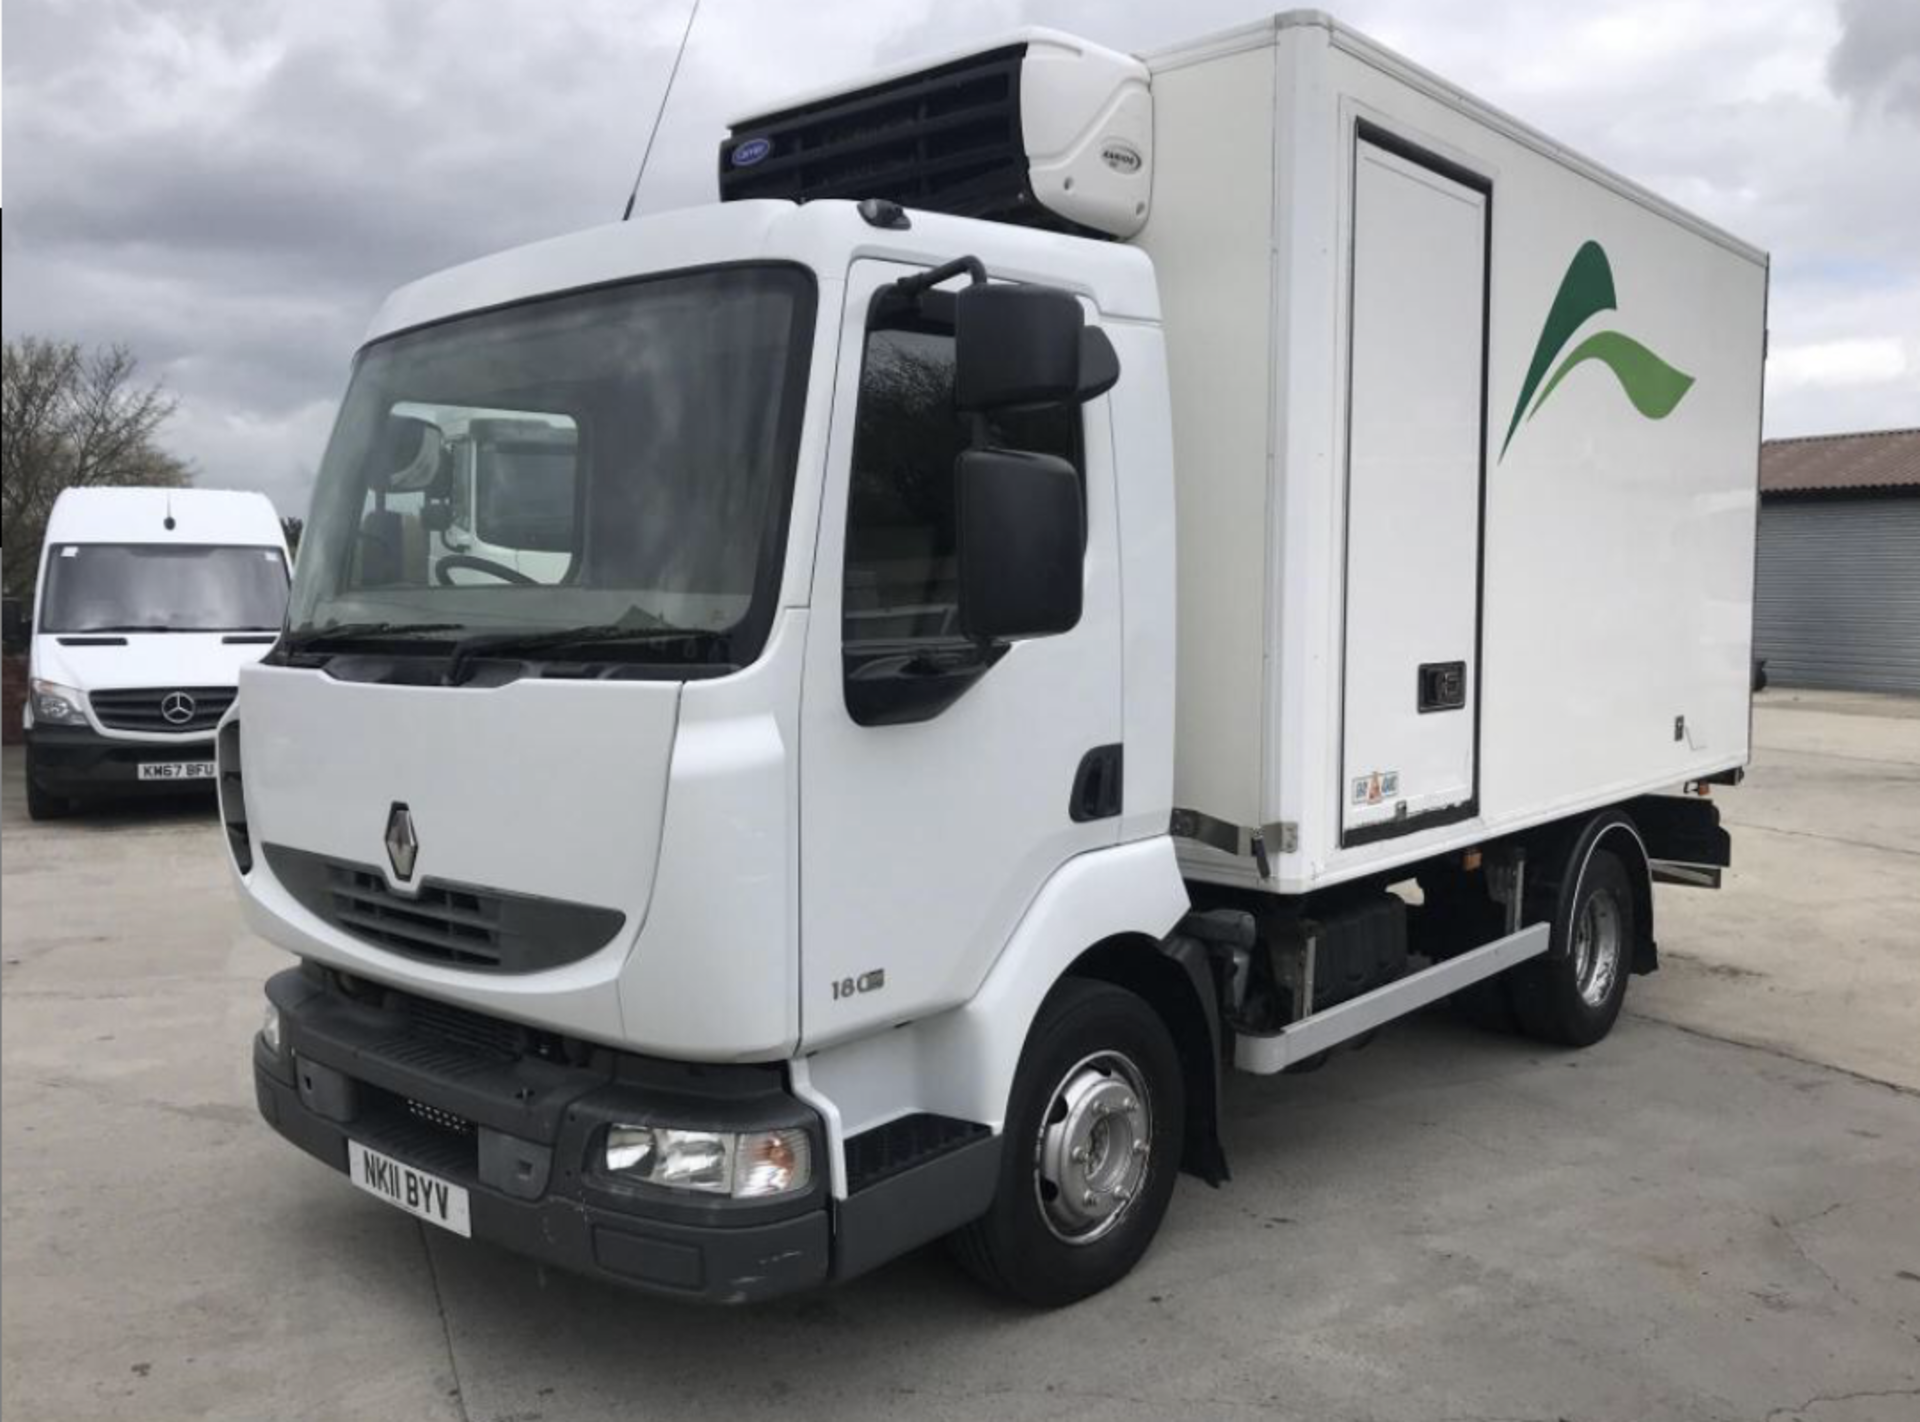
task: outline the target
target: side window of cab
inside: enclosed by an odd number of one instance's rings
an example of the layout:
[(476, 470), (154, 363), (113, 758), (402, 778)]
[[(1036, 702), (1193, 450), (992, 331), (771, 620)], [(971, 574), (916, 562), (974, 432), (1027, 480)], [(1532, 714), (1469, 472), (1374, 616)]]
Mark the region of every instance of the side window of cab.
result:
[[(904, 318), (868, 330), (852, 457), (843, 588), (843, 640), (849, 655), (865, 650), (881, 656), (922, 646), (959, 645), (955, 461), (969, 443), (969, 426), (954, 405), (954, 340), (951, 326)], [(991, 424), (994, 444), (1066, 458), (1084, 478), (1080, 407), (1058, 406), (1035, 411), (996, 413)]]

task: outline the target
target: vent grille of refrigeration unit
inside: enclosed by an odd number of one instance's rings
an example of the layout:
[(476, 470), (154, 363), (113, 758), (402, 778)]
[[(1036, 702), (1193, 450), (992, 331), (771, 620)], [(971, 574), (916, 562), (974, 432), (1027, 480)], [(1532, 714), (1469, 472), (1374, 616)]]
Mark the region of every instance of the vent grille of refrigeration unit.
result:
[(1084, 233), (1088, 231), (1038, 204), (1030, 187), (1019, 100), (1025, 44), (1014, 44), (897, 78), (867, 88), (743, 121), (734, 126), (718, 151), (720, 199), (888, 199), (910, 208)]

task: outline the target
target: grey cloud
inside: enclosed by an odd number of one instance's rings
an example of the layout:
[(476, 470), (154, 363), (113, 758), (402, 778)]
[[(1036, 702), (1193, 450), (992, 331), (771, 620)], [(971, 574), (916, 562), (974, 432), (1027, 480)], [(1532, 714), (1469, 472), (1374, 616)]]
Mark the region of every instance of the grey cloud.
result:
[(1828, 75), (1836, 92), (1865, 103), (1920, 119), (1920, 6), (1909, 0), (1839, 0), (1842, 35), (1829, 58)]

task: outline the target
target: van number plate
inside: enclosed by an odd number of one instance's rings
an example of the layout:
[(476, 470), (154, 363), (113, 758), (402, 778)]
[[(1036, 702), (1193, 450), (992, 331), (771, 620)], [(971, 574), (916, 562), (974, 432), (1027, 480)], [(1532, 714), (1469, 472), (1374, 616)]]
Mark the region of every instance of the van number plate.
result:
[(358, 1142), (348, 1141), (349, 1174), (353, 1184), (411, 1214), (465, 1237), (471, 1237), (468, 1190), (365, 1147)]
[(138, 765), (137, 778), (141, 781), (166, 781), (214, 779), (216, 772), (214, 763), (211, 759), (179, 762), (145, 762)]

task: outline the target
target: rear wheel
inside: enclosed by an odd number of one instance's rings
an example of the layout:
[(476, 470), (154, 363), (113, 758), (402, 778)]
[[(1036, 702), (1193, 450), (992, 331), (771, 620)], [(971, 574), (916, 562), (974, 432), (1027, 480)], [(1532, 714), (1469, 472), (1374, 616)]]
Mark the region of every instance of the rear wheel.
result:
[(1539, 1040), (1582, 1048), (1606, 1037), (1622, 1009), (1638, 931), (1634, 892), (1628, 868), (1621, 857), (1602, 847), (1591, 852), (1572, 902), (1554, 926), (1550, 952), (1510, 973), (1512, 1005), (1525, 1032)]
[(1184, 1130), (1184, 1082), (1175, 1045), (1161, 1018), (1138, 996), (1110, 984), (1070, 978), (1055, 991), (1036, 1020), (1017, 1073), (1005, 1129), (1000, 1178), (990, 1212), (952, 1237), (954, 1252), (968, 1270), (990, 1286), (1034, 1305), (1059, 1306), (1087, 1297), (1122, 1279), (1143, 1255), (1164, 1217), (1176, 1179)]

